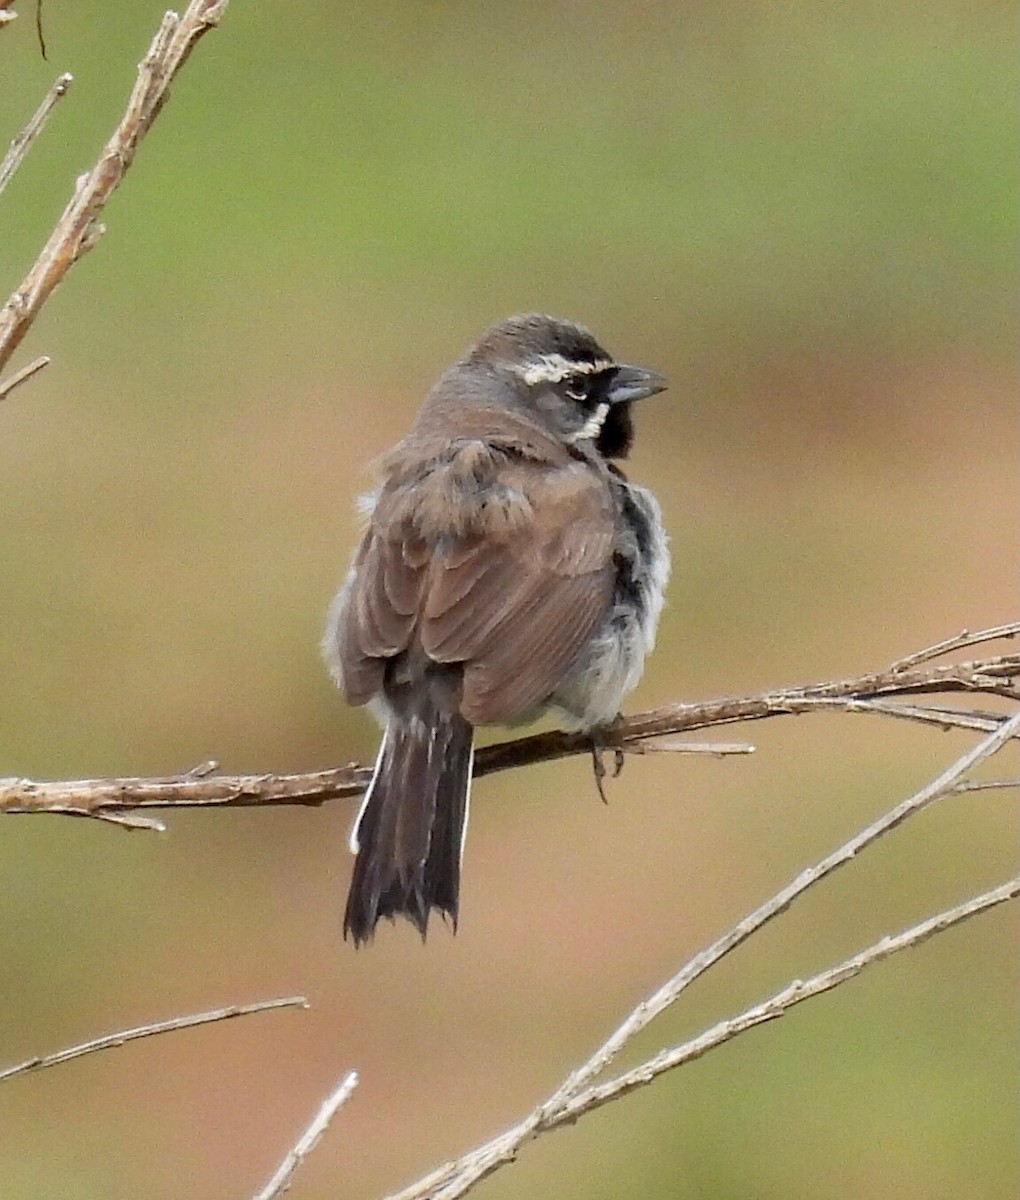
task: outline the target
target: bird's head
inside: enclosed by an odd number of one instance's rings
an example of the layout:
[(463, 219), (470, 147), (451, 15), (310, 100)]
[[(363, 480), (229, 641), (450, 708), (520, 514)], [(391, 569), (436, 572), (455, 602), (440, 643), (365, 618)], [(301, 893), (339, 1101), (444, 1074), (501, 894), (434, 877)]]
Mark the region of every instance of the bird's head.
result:
[(587, 329), (571, 322), (538, 313), (513, 316), (485, 332), (448, 374), (459, 401), (503, 407), (519, 411), (562, 440), (571, 443), (589, 442), (604, 458), (625, 458), (633, 441), (631, 403), (665, 390), (666, 379), (652, 370), (616, 362)]

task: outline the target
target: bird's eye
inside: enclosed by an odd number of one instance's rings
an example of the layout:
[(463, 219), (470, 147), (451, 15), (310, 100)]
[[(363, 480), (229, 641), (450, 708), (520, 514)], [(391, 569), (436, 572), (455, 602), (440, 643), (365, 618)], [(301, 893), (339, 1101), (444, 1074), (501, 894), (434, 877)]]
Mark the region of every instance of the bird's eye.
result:
[(582, 403), (587, 399), (591, 384), (591, 378), (582, 374), (569, 376), (565, 383), (565, 393), (569, 398)]

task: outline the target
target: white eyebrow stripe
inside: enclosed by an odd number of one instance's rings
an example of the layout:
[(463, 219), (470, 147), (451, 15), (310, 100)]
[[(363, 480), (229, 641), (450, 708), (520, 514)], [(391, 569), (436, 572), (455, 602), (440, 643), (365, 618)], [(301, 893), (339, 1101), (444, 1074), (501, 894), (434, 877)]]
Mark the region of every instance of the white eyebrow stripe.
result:
[(556, 383), (573, 374), (597, 374), (615, 365), (611, 360), (599, 359), (592, 362), (586, 361), (572, 361), (557, 353), (545, 354), (525, 366), (512, 365), (511, 369), (518, 373), (526, 384), (533, 385), (541, 382)]

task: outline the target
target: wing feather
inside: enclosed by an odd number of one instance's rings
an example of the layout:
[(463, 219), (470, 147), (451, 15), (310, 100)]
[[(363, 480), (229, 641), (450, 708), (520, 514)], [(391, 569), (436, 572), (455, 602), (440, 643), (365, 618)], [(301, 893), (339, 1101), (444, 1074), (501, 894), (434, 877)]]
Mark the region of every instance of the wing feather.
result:
[(504, 543), (494, 543), (473, 563), (470, 572), (463, 569), (447, 570), (442, 559), (438, 560), (432, 574), (424, 621), (421, 628), (421, 641), (427, 655), (439, 661), (456, 662), (471, 660), (489, 642), (508, 612), (513, 612), (526, 592), (527, 579), (518, 559)]
[(481, 538), (477, 551), (449, 569), (439, 557), (430, 577), (426, 616), (419, 635), (428, 656), (465, 664), (461, 711), (474, 724), (503, 724), (525, 717), (546, 701), (585, 642), (592, 636), (611, 605), (614, 580), (612, 557), (615, 541), (615, 514), (609, 490), (602, 478), (587, 466), (572, 461), (556, 470), (543, 463), (519, 463), (503, 477), (528, 498), (532, 520)]
[[(572, 661), (610, 609), (614, 584), (615, 511), (611, 491), (599, 471), (564, 454), (560, 461), (500, 457), (498, 490), (463, 484), (455, 458), (432, 469), (423, 501), (416, 500), (421, 479), (394, 479), (384, 489), (357, 557), (338, 620), (337, 644), (345, 690), (353, 703), (362, 703), (381, 690), (386, 661), (417, 647), (432, 661), (465, 665), (460, 711), (473, 724), (503, 724), (524, 717), (547, 701)], [(511, 504), (495, 505), (491, 496), (511, 496)]]
[(466, 665), (461, 712), (473, 724), (509, 724), (529, 714), (543, 703), (561, 680), (571, 661), (599, 624), (612, 597), (612, 575), (602, 571), (594, 576), (565, 578), (551, 594), (537, 591), (514, 614), (489, 652)]

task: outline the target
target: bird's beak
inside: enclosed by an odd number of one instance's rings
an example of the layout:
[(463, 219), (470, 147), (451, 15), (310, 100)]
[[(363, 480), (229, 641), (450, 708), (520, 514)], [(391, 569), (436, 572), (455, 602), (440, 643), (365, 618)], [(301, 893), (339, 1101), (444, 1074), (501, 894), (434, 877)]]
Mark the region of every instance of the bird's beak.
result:
[(616, 370), (607, 398), (612, 405), (644, 399), (665, 390), (668, 385), (665, 377), (653, 371), (644, 368), (628, 365), (619, 365)]

